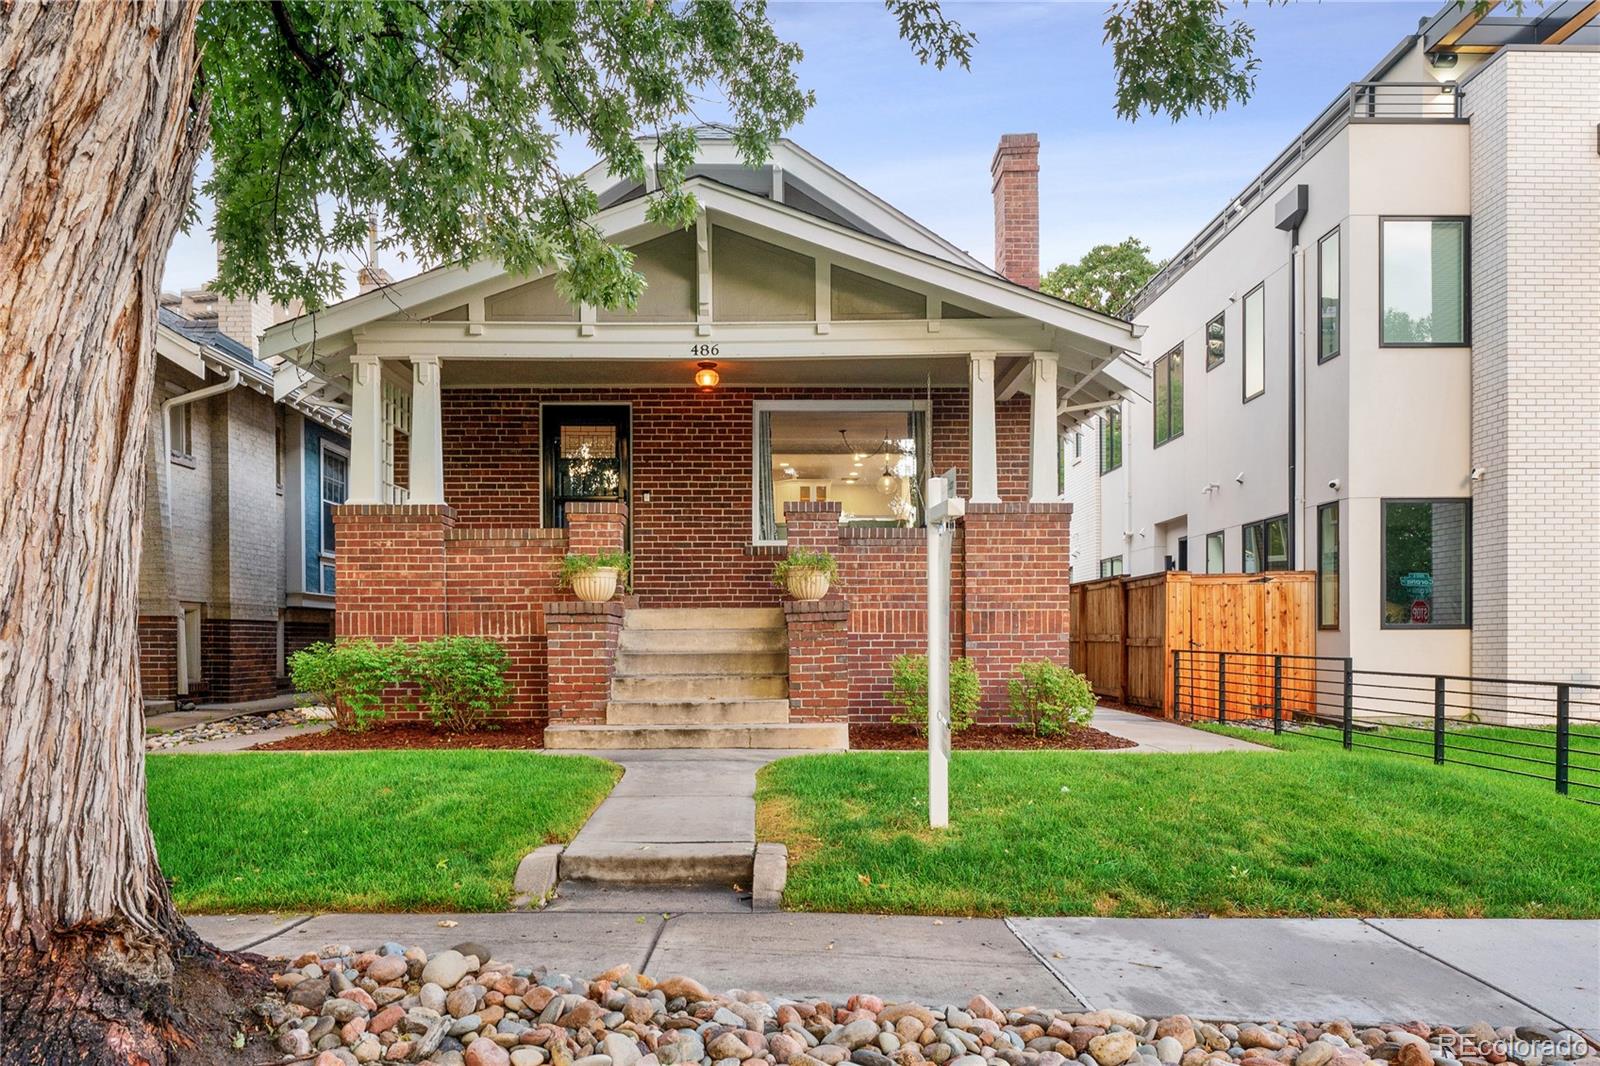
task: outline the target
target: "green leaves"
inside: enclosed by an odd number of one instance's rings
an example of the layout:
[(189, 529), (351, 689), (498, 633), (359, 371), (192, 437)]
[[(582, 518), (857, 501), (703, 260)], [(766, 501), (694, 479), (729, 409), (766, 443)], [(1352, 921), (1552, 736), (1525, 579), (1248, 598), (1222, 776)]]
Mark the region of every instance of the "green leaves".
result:
[[(890, 718), (895, 724), (912, 725), (925, 736), (928, 729), (928, 704), (929, 700), (928, 659), (926, 655), (904, 654), (893, 659), (891, 685), (886, 695), (888, 701), (902, 708)], [(975, 664), (969, 657), (951, 659), (949, 670), (949, 698), (950, 732), (961, 732), (973, 725), (981, 698), (981, 684)]]
[(1165, 263), (1150, 260), (1150, 248), (1133, 236), (1118, 244), (1103, 244), (1092, 247), (1076, 264), (1060, 264), (1041, 279), (1040, 290), (1046, 293), (1109, 314), (1117, 314)]
[(1116, 75), (1116, 108), (1118, 116), (1133, 121), (1145, 112), (1167, 114), (1175, 121), (1189, 114), (1225, 109), (1231, 101), (1246, 102), (1253, 90), (1259, 61), (1254, 54), (1254, 31), (1241, 19), (1228, 20), (1228, 5), (1221, 0), (1117, 0), (1107, 13), (1103, 42), (1111, 44)]
[(1008, 683), (1009, 704), (1014, 714), (1035, 736), (1054, 735), (1072, 726), (1089, 724), (1097, 702), (1092, 687), (1086, 676), (1048, 660), (1041, 660), (1021, 662)]
[[(643, 287), (627, 253), (606, 244), (588, 221), (598, 208), (594, 191), (555, 162), (562, 143), (582, 142), (613, 172), (643, 182), (646, 164), (656, 167), (660, 195), (651, 220), (674, 226), (692, 225), (697, 207), (681, 187), (696, 150), (694, 105), (708, 93), (722, 96), (734, 118), (733, 137), (747, 160), (763, 160), (773, 139), (802, 118), (813, 99), (797, 85), (798, 47), (777, 39), (760, 1), (706, 0), (677, 4), (639, 0), (573, 0), (563, 3), (525, 3), (518, 0), (275, 0), (208, 0), (199, 18), (204, 90), (211, 96), (213, 170), (202, 190), (214, 200), (220, 288), (320, 306), (344, 291), (336, 256), (365, 250), (370, 219), (383, 219), (377, 247), (409, 249), (429, 265), (496, 259), (517, 273), (557, 268), (569, 296), (607, 307), (631, 307)], [(656, 160), (645, 161), (634, 135), (654, 131), (660, 138)]]

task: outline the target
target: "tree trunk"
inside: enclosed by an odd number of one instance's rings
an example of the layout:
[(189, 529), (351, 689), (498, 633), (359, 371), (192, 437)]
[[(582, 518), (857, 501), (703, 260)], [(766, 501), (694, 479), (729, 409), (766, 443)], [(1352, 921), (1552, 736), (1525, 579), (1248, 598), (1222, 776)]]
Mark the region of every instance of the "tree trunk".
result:
[(158, 290), (164, 259), (187, 205), (207, 120), (196, 91), (195, 2), (39, 4), (24, 0), (0, 2), (0, 361), (0, 903), (0, 1062), (165, 1062), (186, 1043), (184, 1017), (173, 1005), (174, 974), (202, 959), (223, 963), (181, 922), (160, 873), (147, 820), (135, 628), (140, 527)]

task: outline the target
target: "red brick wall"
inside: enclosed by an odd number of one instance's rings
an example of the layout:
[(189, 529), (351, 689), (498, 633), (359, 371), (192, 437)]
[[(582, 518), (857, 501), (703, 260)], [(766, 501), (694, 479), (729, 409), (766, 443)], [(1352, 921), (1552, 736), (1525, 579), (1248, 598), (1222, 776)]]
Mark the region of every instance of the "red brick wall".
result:
[[(606, 390), (446, 390), (444, 400), (445, 493), (461, 527), (541, 525), (539, 404), (605, 402), (631, 405), (633, 581), (642, 606), (774, 606), (780, 594), (769, 582), (770, 569), (782, 550), (751, 547), (751, 437), (754, 400), (793, 398), (915, 399), (925, 394), (917, 389), (822, 390), (814, 389), (720, 389), (708, 394), (691, 388)], [(967, 400), (965, 389), (935, 389), (930, 424), (932, 471), (968, 467)], [(1026, 499), (1026, 401), (1023, 397), (1022, 486), (1018, 499)]]
[(790, 721), (843, 722), (850, 717), (850, 680), (853, 668), (850, 653), (850, 610), (844, 602), (835, 597), (813, 602), (786, 601), (784, 605), (788, 643)]
[(1070, 574), (1068, 530), (1072, 505), (1065, 503), (1003, 503), (999, 504), (969, 504), (964, 522), (965, 574), (965, 651), (974, 661), (982, 681), (986, 716), (1007, 713), (1006, 681), (1019, 662), (1044, 657), (1068, 665), (1070, 645), (1069, 598)]
[(999, 498), (1003, 501), (1027, 502), (1031, 495), (1031, 396), (1021, 395), (996, 404), (997, 478)]
[(284, 624), (284, 644), (285, 664), (288, 657), (314, 643), (332, 641), (334, 637), (333, 611), (326, 611), (326, 620), (294, 619), (285, 619)]
[(240, 702), (266, 698), (277, 694), (277, 620), (256, 620), (204, 618), (201, 627), (202, 669), (207, 685), (206, 702)]
[(614, 600), (603, 603), (566, 601), (548, 603), (544, 609), (550, 670), (548, 682), (548, 709), (550, 719), (566, 723), (603, 723), (611, 686), (612, 674), (623, 621), (623, 603)]
[[(446, 390), (444, 408), (446, 507), (344, 507), (339, 510), (340, 559), (339, 630), (342, 636), (425, 638), (448, 632), (490, 636), (509, 648), (515, 694), (512, 713), (544, 719), (552, 680), (545, 604), (567, 600), (555, 587), (555, 574), (568, 543), (567, 531), (540, 529), (539, 403), (606, 402), (631, 403), (634, 585), (642, 606), (766, 606), (781, 602), (768, 574), (783, 549), (750, 547), (752, 404), (757, 398), (913, 398), (918, 390), (721, 389), (707, 395), (688, 388), (604, 390)], [(984, 719), (1003, 716), (1005, 679), (1019, 660), (1043, 656), (1067, 662), (1067, 506), (1027, 504), (1029, 399), (1020, 396), (998, 410), (1001, 496), (1015, 503), (973, 509), (953, 551), (952, 651), (975, 657), (985, 678)], [(885, 720), (893, 709), (883, 698), (893, 657), (925, 650), (925, 534), (920, 530), (840, 529), (836, 503), (791, 508), (790, 543), (827, 547), (838, 558), (842, 588), (829, 602), (848, 606), (849, 634), (842, 653), (818, 644), (790, 649), (797, 665), (843, 655), (851, 718), (858, 721)], [(966, 390), (936, 389), (930, 423), (932, 470), (958, 468), (959, 492), (969, 491)], [(573, 530), (574, 544), (592, 535), (608, 541), (618, 529), (609, 513), (596, 513), (589, 532)], [(827, 694), (801, 689), (799, 714), (826, 714)]]
[(1036, 133), (1003, 134), (991, 163), (992, 188), (994, 207), (995, 269), (1005, 277), (1018, 284), (1037, 289), (1040, 283), (1038, 165), (1039, 142)]
[(170, 615), (140, 615), (137, 620), (137, 631), (141, 693), (145, 700), (170, 700), (176, 693), (177, 673), (178, 619)]

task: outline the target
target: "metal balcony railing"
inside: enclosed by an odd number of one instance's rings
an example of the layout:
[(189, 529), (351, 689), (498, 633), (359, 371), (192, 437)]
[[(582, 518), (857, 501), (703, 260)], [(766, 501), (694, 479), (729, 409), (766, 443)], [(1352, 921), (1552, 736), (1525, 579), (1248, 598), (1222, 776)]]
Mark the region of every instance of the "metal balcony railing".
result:
[(1119, 312), (1130, 318), (1165, 291), (1254, 208), (1271, 196), (1301, 165), (1339, 131), (1354, 122), (1441, 122), (1461, 120), (1461, 92), (1456, 82), (1352, 82), (1313, 122), (1188, 243)]

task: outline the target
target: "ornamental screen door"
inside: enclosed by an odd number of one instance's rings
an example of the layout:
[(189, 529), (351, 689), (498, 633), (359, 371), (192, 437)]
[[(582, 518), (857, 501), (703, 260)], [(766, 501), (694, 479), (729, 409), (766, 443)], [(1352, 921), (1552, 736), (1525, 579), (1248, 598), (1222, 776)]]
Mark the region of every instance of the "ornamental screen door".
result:
[(578, 502), (629, 502), (629, 407), (608, 405), (553, 405), (543, 408), (543, 451), (542, 472), (543, 518), (546, 528), (565, 528), (567, 505)]

